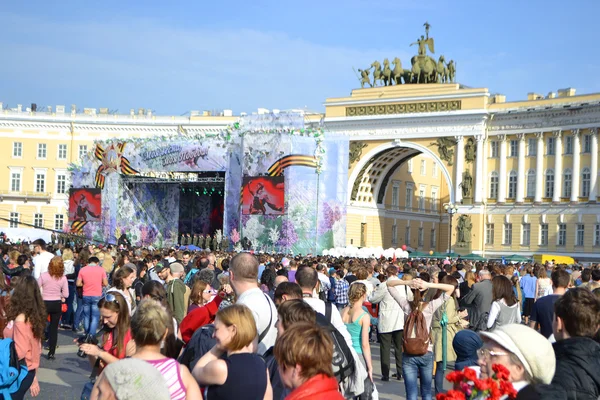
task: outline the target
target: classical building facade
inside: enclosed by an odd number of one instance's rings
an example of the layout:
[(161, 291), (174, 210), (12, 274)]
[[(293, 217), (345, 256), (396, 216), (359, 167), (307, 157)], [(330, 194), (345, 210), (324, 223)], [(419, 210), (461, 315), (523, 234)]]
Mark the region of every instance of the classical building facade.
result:
[[(491, 257), (514, 254), (530, 255), (544, 253), (572, 255), (580, 259), (600, 259), (600, 206), (598, 202), (598, 130), (600, 123), (600, 94), (576, 95), (572, 88), (545, 96), (529, 93), (527, 101), (505, 102), (504, 96), (491, 94), (485, 88), (469, 88), (456, 84), (422, 84), (355, 89), (349, 97), (327, 99), (325, 122), (329, 132), (347, 136), (351, 139), (350, 150), (347, 244), (371, 247), (405, 245), (424, 251), (454, 251), (463, 254), (473, 252)], [(419, 170), (423, 155), (439, 168), (442, 179), (428, 177), (422, 183)], [(449, 244), (449, 216), (444, 204), (456, 210)], [(410, 159), (413, 164), (409, 179), (405, 166)], [(433, 209), (414, 205), (422, 202), (435, 205)], [(423, 193), (430, 199), (420, 200)]]
[[(503, 96), (491, 94), (487, 88), (470, 88), (454, 83), (435, 83), (386, 86), (353, 90), (350, 96), (325, 100), (325, 114), (306, 117), (313, 122), (321, 120), (328, 135), (346, 136), (350, 142), (350, 157), (347, 206), (347, 244), (362, 247), (399, 247), (403, 245), (422, 251), (476, 253), (491, 257), (514, 254), (529, 255), (543, 253), (572, 255), (583, 260), (600, 258), (600, 205), (598, 201), (598, 128), (600, 124), (600, 94), (577, 95), (570, 89), (546, 96), (531, 94), (524, 101), (506, 102)], [(19, 110), (0, 110), (0, 150), (6, 171), (0, 175), (0, 227), (18, 226), (22, 223), (60, 230), (67, 225), (68, 165), (92, 149), (94, 140), (104, 138), (176, 134), (181, 131), (218, 131), (238, 120), (235, 116), (160, 117), (146, 112), (115, 115), (88, 109), (83, 113), (65, 112), (62, 106), (52, 112), (32, 112)], [(452, 231), (446, 205), (457, 212), (452, 215)]]

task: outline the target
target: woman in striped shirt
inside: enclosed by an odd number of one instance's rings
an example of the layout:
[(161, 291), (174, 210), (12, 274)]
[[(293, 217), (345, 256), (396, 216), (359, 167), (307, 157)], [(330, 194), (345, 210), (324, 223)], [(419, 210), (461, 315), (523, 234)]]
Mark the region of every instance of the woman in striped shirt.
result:
[(168, 329), (172, 322), (166, 309), (157, 301), (150, 299), (144, 299), (139, 304), (131, 320), (131, 330), (136, 346), (136, 354), (132, 357), (147, 361), (160, 371), (166, 380), (172, 399), (176, 400), (191, 399), (201, 399), (201, 393), (198, 385), (188, 369), (184, 366), (179, 364), (175, 359), (165, 357), (160, 351), (163, 343), (168, 333)]

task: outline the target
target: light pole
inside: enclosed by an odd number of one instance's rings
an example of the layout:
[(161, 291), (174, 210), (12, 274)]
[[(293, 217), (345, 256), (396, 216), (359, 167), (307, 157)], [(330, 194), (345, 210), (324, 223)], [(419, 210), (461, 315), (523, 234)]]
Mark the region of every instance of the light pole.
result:
[(452, 253), (451, 243), (452, 239), (452, 233), (453, 215), (457, 213), (458, 209), (459, 208), (455, 205), (451, 203), (445, 203), (443, 206), (446, 211), (449, 215), (449, 230), (448, 249), (448, 253)]

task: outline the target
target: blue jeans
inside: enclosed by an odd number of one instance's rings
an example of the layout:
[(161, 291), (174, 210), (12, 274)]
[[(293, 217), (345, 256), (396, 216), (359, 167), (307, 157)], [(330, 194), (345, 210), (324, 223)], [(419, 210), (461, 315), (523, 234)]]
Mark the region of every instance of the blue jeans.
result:
[(83, 311), (83, 298), (78, 296), (77, 294), (75, 295), (76, 307), (73, 324), (73, 330), (77, 330), (79, 327), (82, 321)]
[(100, 316), (98, 305), (97, 305), (102, 296), (83, 296), (83, 322), (86, 335), (87, 334), (91, 334), (95, 335), (98, 327)]
[(440, 361), (436, 362), (437, 368), (436, 366), (436, 371), (434, 380), (435, 392), (437, 394), (441, 393), (445, 393), (443, 387), (445, 375), (445, 371), (443, 369), (443, 363), (444, 362)]
[(418, 386), (417, 381), (420, 374), (421, 394), (421, 398), (424, 400), (432, 400), (432, 390), (431, 390), (433, 370), (433, 352), (429, 352), (422, 356), (416, 356), (403, 353), (402, 360), (402, 370), (404, 378), (407, 400), (417, 400), (418, 396)]
[(73, 283), (69, 282), (68, 285), (69, 295), (66, 301), (67, 307), (67, 311), (62, 314), (62, 325), (73, 325), (74, 321), (74, 303), (76, 295), (76, 286), (74, 282)]

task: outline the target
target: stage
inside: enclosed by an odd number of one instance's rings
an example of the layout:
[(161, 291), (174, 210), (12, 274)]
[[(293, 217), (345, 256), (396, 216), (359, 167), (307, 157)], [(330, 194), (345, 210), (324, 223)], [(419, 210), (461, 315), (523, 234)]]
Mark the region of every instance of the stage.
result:
[(96, 142), (96, 149), (82, 160), (82, 165), (70, 165), (73, 190), (101, 190), (101, 215), (94, 221), (70, 221), (72, 231), (81, 232), (88, 238), (114, 243), (122, 233), (126, 233), (133, 244), (141, 246), (167, 247), (180, 244), (182, 234), (213, 235), (220, 230), (233, 247), (245, 238), (250, 241), (254, 250), (319, 254), (324, 249), (345, 245), (345, 211), (348, 157), (348, 138), (329, 139), (320, 127), (305, 127), (303, 115), (282, 113), (241, 117), (239, 122), (217, 134), (181, 134), (173, 136), (105, 140)]

